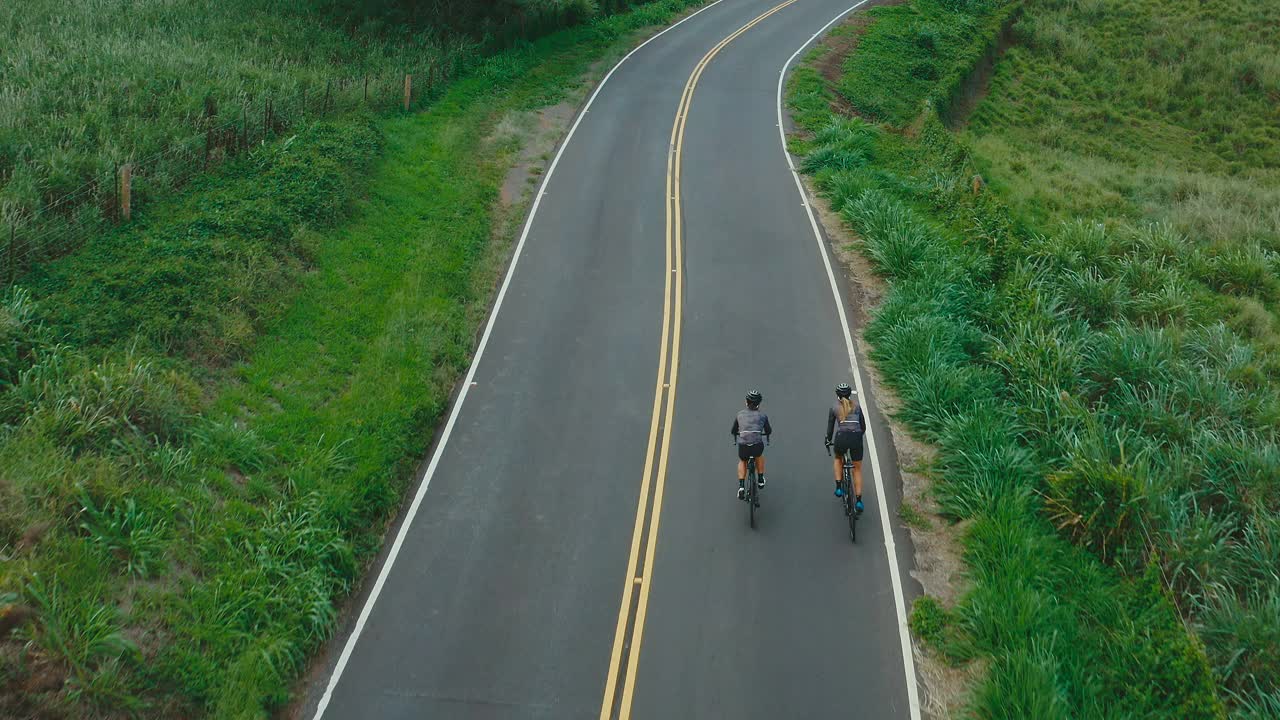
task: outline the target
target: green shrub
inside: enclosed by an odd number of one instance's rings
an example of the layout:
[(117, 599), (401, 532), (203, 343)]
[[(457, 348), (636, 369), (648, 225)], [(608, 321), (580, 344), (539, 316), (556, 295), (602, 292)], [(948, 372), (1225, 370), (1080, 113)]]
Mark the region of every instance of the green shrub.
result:
[(1209, 605), (1201, 620), (1201, 631), (1211, 659), (1224, 686), (1236, 693), (1274, 697), (1280, 692), (1280, 625), (1274, 621), (1280, 611), (1280, 597), (1273, 586), (1243, 596), (1225, 595)]
[(146, 577), (154, 571), (164, 547), (167, 522), (164, 518), (152, 518), (139, 509), (133, 497), (108, 505), (100, 509), (88, 492), (82, 488), (80, 494), (80, 528), (86, 535), (89, 541), (106, 555), (121, 561), (129, 574)]
[(940, 426), (945, 430), (934, 435), (943, 450), (939, 503), (944, 512), (958, 518), (982, 517), (1003, 502), (1022, 503), (1028, 499), (1037, 470), (1034, 456), (1017, 441), (1019, 430), (1006, 413), (990, 404), (981, 404), (946, 419)]
[(909, 619), (909, 625), (912, 632), (921, 642), (950, 664), (958, 664), (972, 658), (971, 640), (962, 631), (955, 613), (945, 608), (932, 596), (925, 594), (918, 597), (913, 601)]
[(1216, 692), (1217, 686), (1203, 648), (1195, 636), (1187, 632), (1161, 584), (1157, 563), (1152, 565), (1125, 593), (1125, 613), (1132, 621), (1129, 632), (1116, 639), (1116, 645), (1141, 661), (1129, 667), (1137, 672), (1120, 673), (1126, 666), (1109, 665), (1101, 669), (1114, 677), (1117, 684), (1125, 689), (1117, 708), (1132, 714), (1156, 708), (1155, 716), (1175, 720), (1179, 718), (1226, 718), (1226, 711)]
[(972, 700), (971, 709), (978, 717), (996, 719), (1020, 720), (1024, 718), (1065, 719), (1074, 717), (1062, 680), (1059, 675), (1053, 646), (1034, 640), (1030, 645), (999, 656), (986, 680), (979, 684)]
[(1274, 301), (1280, 298), (1280, 288), (1273, 265), (1273, 253), (1266, 252), (1255, 246), (1233, 248), (1209, 255), (1200, 276), (1208, 285), (1217, 291), (1233, 295), (1252, 296)]
[(138, 647), (121, 632), (115, 607), (102, 602), (101, 594), (97, 598), (69, 592), (59, 580), (35, 575), (28, 580), (23, 593), (38, 613), (33, 638), (35, 642), (68, 665), (74, 681), (82, 690), (92, 688), (95, 675), (122, 657), (131, 662), (137, 658)]
[(938, 46), (939, 40), (939, 35), (937, 30), (931, 26), (927, 25), (922, 25), (916, 29), (915, 45), (924, 50), (933, 50)]
[(1068, 457), (1065, 469), (1048, 476), (1047, 511), (1059, 528), (1109, 563), (1137, 547), (1142, 548), (1144, 544), (1140, 532), (1145, 529), (1144, 506), (1148, 489), (1147, 472), (1141, 465), (1125, 462), (1116, 464), (1090, 456)]
[(171, 374), (161, 370), (157, 362), (129, 348), (119, 360), (110, 358), (91, 366), (84, 357), (64, 346), (50, 349), (34, 364), (20, 374), (18, 381), (8, 394), (6, 404), (10, 414), (25, 417), (25, 421), (74, 451), (81, 452), (91, 449), (108, 450), (113, 440), (124, 436), (164, 439), (175, 437), (183, 425), (184, 407)]
[(914, 63), (909, 70), (911, 77), (925, 81), (933, 81), (938, 79), (940, 73), (936, 65), (932, 61), (924, 60)]

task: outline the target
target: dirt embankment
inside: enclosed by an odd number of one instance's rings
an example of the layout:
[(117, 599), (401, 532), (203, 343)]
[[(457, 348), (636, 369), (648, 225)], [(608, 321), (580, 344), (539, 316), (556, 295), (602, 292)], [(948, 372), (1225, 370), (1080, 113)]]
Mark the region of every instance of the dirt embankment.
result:
[(939, 113), (940, 118), (948, 129), (955, 130), (964, 128), (974, 110), (989, 93), (994, 68), (1001, 57), (1016, 41), (1014, 27), (1020, 15), (1015, 13), (1005, 24), (995, 42), (969, 74)]

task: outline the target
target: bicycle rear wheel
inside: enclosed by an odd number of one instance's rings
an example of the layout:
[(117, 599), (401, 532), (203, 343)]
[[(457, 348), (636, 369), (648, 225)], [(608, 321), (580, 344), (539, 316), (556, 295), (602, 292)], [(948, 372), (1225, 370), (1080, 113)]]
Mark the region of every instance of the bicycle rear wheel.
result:
[(755, 512), (758, 505), (758, 493), (756, 469), (754, 459), (749, 462), (747, 482), (747, 501), (749, 509), (749, 526), (754, 529), (755, 527)]
[(850, 541), (856, 543), (856, 533), (857, 513), (853, 496), (850, 475), (847, 467), (844, 472), (845, 506), (849, 529)]

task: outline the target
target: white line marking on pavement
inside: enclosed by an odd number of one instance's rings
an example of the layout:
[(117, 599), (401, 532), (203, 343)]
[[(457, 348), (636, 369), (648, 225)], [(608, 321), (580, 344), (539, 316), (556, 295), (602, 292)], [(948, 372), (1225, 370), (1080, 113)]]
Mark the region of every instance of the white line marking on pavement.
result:
[[(845, 303), (839, 289), (819, 226), (787, 147), (783, 117), (783, 89), (787, 71), (798, 55), (833, 25), (869, 1), (862, 0), (835, 17), (815, 33), (790, 56), (779, 72), (776, 97), (779, 135), (783, 153), (805, 207), (826, 271), (837, 307), (858, 395), (867, 398), (845, 310)], [(907, 688), (911, 720), (920, 720), (921, 714), (912, 649), (898, 560), (888, 510), (888, 504), (873, 432), (867, 432), (866, 437), (874, 474), (879, 510), (898, 619), (899, 633)]]
[(547, 170), (521, 234), (474, 357), (431, 460), (420, 481), (413, 500), (354, 627), (345, 644), (312, 720), (321, 720), (333, 694), (388, 577), (432, 479), (472, 383), (504, 299), (547, 186), (564, 152), (590, 107), (613, 74), (638, 51), (654, 40), (721, 2), (715, 1), (657, 33), (630, 51), (604, 76), (575, 120)]

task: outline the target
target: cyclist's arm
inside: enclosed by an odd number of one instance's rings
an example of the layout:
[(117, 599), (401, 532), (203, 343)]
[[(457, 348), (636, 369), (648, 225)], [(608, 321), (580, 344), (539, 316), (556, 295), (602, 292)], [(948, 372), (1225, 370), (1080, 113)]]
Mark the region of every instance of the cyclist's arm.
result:
[(739, 433), (739, 426), (738, 419), (735, 417), (731, 431), (731, 434), (736, 437)]
[(771, 426), (767, 416), (764, 417), (763, 434), (766, 436), (771, 436), (772, 432)]
[(833, 436), (836, 418), (835, 414), (833, 409), (829, 409), (828, 419), (826, 433), (826, 441), (829, 445)]

